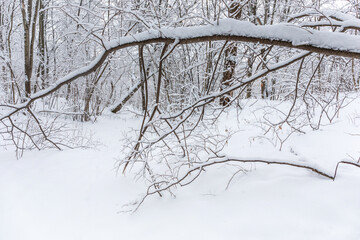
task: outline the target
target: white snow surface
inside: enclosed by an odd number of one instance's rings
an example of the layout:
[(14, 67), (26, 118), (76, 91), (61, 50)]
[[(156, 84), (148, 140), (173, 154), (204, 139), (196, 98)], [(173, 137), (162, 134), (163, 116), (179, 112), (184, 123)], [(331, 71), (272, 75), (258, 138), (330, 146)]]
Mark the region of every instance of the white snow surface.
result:
[[(151, 196), (135, 214), (120, 213), (123, 205), (135, 199), (145, 190), (141, 182), (134, 182), (131, 174), (124, 176), (115, 172), (114, 168), (117, 158), (121, 158), (122, 150), (119, 140), (122, 133), (139, 126), (141, 120), (123, 112), (115, 117), (107, 116), (102, 117), (94, 124), (86, 124), (83, 128), (92, 130), (95, 138), (103, 144), (95, 149), (80, 149), (59, 151), (51, 150), (27, 152), (22, 159), (17, 160), (12, 150), (0, 150), (0, 240), (53, 240), (172, 239), (217, 239), (278, 240), (299, 239), (356, 240), (360, 239), (360, 168), (344, 165), (340, 166), (337, 178), (334, 182), (309, 171), (285, 166), (277, 166), (258, 164), (240, 165), (251, 171), (236, 175), (231, 182), (229, 189), (224, 190), (232, 175), (237, 169), (230, 166), (218, 165), (207, 168), (207, 172), (189, 186), (175, 190), (177, 198)], [(319, 131), (307, 130), (307, 134), (295, 135), (286, 142), (281, 151), (266, 139), (256, 137), (261, 136), (260, 130), (252, 125), (252, 121), (261, 114), (261, 109), (269, 103), (265, 101), (249, 102), (239, 116), (240, 124), (236, 122), (237, 114), (236, 110), (231, 110), (222, 117), (220, 128), (239, 130), (230, 140), (225, 150), (226, 154), (243, 158), (263, 158), (296, 160), (315, 165), (332, 173), (337, 162), (341, 160), (353, 161), (360, 157), (360, 120), (359, 99), (350, 104), (333, 123), (322, 127)]]

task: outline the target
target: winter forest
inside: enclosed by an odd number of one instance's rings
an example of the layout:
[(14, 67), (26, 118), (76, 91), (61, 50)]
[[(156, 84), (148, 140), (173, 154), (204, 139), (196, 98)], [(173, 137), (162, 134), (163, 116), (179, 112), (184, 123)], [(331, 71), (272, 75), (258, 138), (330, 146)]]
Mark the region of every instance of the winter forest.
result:
[(0, 0), (0, 240), (43, 239), (239, 239), (360, 239), (360, 30), (360, 0), (48, 0)]

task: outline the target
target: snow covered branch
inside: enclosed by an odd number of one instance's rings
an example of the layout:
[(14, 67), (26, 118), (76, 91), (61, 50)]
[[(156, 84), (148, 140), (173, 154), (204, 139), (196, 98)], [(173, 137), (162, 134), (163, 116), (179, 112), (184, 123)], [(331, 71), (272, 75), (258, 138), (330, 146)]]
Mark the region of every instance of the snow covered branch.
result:
[(307, 17), (316, 17), (320, 19), (319, 21), (305, 21), (300, 23), (299, 26), (304, 27), (339, 27), (339, 32), (343, 32), (350, 29), (356, 30), (360, 30), (360, 20), (353, 16), (336, 11), (332, 10), (326, 10), (322, 11), (314, 10), (309, 10), (293, 15), (289, 18), (289, 22), (302, 18)]
[(30, 96), (25, 102), (14, 106), (6, 105), (12, 109), (9, 113), (3, 114), (0, 118), (2, 120), (20, 111), (29, 107), (33, 102), (46, 96), (56, 91), (65, 85), (79, 78), (87, 75), (93, 72), (101, 66), (110, 53), (129, 47), (154, 43), (161, 43), (170, 44), (176, 42), (179, 44), (186, 44), (221, 40), (232, 41), (249, 42), (273, 45), (305, 50), (310, 52), (314, 52), (329, 55), (334, 55), (347, 57), (360, 58), (360, 37), (342, 33), (329, 32), (304, 29), (294, 24), (286, 23), (264, 26), (257, 26), (251, 23), (232, 19), (222, 19), (217, 24), (211, 25), (189, 27), (169, 28), (158, 30), (150, 30), (137, 34), (131, 36), (127, 36), (105, 43), (105, 49), (87, 66), (81, 68), (65, 76), (57, 81), (51, 86)]
[(187, 185), (191, 183), (197, 179), (206, 168), (214, 165), (232, 163), (259, 163), (271, 165), (280, 165), (298, 168), (305, 169), (313, 172), (321, 176), (334, 181), (336, 177), (338, 170), (339, 164), (345, 164), (354, 166), (360, 169), (360, 165), (356, 163), (347, 161), (340, 161), (336, 166), (335, 170), (333, 174), (327, 172), (314, 165), (307, 164), (303, 162), (297, 161), (274, 160), (268, 159), (252, 158), (242, 159), (234, 157), (224, 156), (214, 159), (209, 159), (205, 162), (197, 165), (189, 169), (179, 177), (172, 181), (163, 181), (154, 183), (148, 187), (147, 193), (145, 195), (140, 201), (136, 203), (136, 207), (133, 212), (137, 211), (137, 210), (148, 197), (155, 194), (160, 194), (165, 191), (169, 191), (172, 187), (178, 186), (182, 187)]

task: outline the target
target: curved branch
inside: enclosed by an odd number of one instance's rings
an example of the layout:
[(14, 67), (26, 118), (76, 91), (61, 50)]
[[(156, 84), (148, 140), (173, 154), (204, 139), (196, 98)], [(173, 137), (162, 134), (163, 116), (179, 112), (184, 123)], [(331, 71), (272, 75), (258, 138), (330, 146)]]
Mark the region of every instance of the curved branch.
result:
[(28, 107), (35, 101), (55, 92), (63, 86), (79, 78), (87, 75), (98, 69), (110, 54), (118, 50), (134, 46), (156, 43), (161, 43), (170, 44), (175, 42), (178, 44), (186, 44), (220, 40), (233, 41), (249, 42), (280, 46), (310, 51), (327, 55), (334, 55), (347, 57), (360, 58), (360, 37), (341, 33), (314, 31), (316, 30), (305, 30), (293, 24), (280, 24), (268, 26), (257, 26), (250, 23), (231, 19), (220, 20), (218, 25), (211, 25), (191, 27), (182, 27), (169, 29), (155, 30), (151, 30), (131, 36), (126, 36), (104, 44), (105, 48), (89, 65), (81, 68), (56, 81), (53, 86), (38, 92), (30, 96), (24, 103), (14, 106), (16, 108), (1, 117), (0, 121)]

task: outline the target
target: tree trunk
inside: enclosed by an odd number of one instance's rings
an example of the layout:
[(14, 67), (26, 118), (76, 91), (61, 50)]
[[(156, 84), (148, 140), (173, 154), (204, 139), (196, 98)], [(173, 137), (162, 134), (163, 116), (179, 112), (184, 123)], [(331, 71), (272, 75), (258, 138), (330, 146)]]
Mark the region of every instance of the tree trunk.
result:
[(31, 80), (33, 68), (33, 63), (34, 47), (36, 27), (37, 17), (39, 10), (40, 0), (36, 0), (34, 10), (33, 7), (33, 0), (28, 0), (26, 5), (24, 0), (20, 0), (21, 6), (22, 19), (24, 35), (23, 44), (24, 42), (24, 58), (25, 80), (25, 96), (28, 97), (31, 95)]
[[(250, 0), (248, 4), (248, 12), (250, 19), (250, 20), (253, 24), (257, 24), (258, 19), (257, 18), (257, 0)], [(253, 64), (255, 60), (255, 57), (253, 52), (251, 52), (249, 57), (248, 58), (248, 64), (247, 75), (248, 77), (252, 75), (253, 68)], [(246, 92), (246, 98), (251, 98), (252, 94), (252, 83), (251, 83), (249, 84), (248, 84)]]
[(47, 54), (46, 27), (46, 22), (47, 18), (46, 11), (40, 11), (45, 8), (43, 0), (40, 0), (40, 5), (39, 10), (40, 8), (39, 19), (39, 33), (38, 40), (39, 56), (40, 60), (39, 65), (37, 71), (37, 76), (40, 80), (41, 89), (43, 89), (47, 86), (46, 81), (47, 76), (48, 72), (47, 64), (48, 60), (47, 58)]
[[(236, 61), (237, 51), (237, 47), (235, 43), (233, 43), (228, 46), (225, 51), (225, 56), (224, 69), (223, 76), (221, 82), (220, 90), (223, 90), (227, 88), (232, 85), (232, 83), (233, 77), (235, 73)], [(240, 19), (241, 17), (241, 4), (238, 2), (233, 0), (229, 7), (228, 12), (229, 18)], [(228, 94), (221, 97), (220, 100), (220, 105), (225, 106), (229, 104), (230, 103), (233, 92), (229, 92)]]

